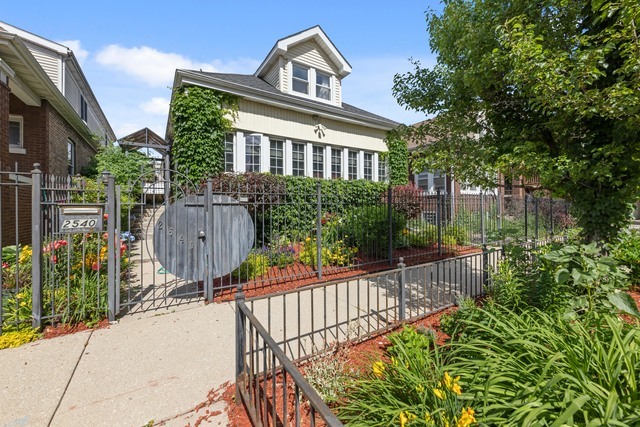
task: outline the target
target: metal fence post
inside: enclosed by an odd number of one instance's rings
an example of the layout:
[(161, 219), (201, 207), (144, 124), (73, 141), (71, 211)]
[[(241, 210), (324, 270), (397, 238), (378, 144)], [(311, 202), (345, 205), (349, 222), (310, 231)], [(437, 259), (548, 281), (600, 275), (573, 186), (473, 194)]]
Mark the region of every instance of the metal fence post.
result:
[(399, 302), (398, 313), (398, 317), (400, 321), (404, 321), (406, 317), (405, 315), (406, 297), (406, 290), (405, 286), (406, 276), (406, 265), (404, 264), (404, 260), (401, 256), (399, 259), (398, 268), (400, 269), (398, 273)]
[(214, 233), (213, 226), (214, 222), (213, 217), (213, 181), (211, 177), (208, 177), (206, 183), (206, 193), (204, 198), (205, 204), (205, 219), (204, 223), (205, 229), (204, 250), (204, 256), (206, 257), (205, 270), (205, 299), (209, 302), (213, 302), (213, 286), (214, 240)]
[(528, 238), (528, 213), (529, 195), (525, 195), (524, 198), (524, 237), (526, 241)]
[(319, 181), (316, 186), (317, 190), (317, 219), (316, 230), (317, 252), (317, 277), (320, 281), (322, 278), (322, 193), (321, 182)]
[(539, 239), (539, 202), (538, 198), (534, 197), (534, 204), (535, 224), (535, 233), (534, 235), (535, 241), (536, 246)]
[(245, 360), (246, 338), (245, 332), (246, 330), (246, 318), (244, 313), (239, 306), (245, 304), (245, 295), (243, 291), (242, 284), (238, 284), (235, 296), (236, 306), (236, 334), (235, 347), (236, 363), (235, 380), (236, 384), (235, 393), (236, 403), (240, 405), (242, 401), (239, 387), (245, 383), (243, 377), (245, 369)]
[(40, 164), (36, 163), (32, 172), (32, 195), (31, 212), (32, 234), (32, 326), (35, 328), (41, 328), (42, 324), (42, 242), (43, 236), (41, 195), (42, 187), (42, 173), (40, 169)]
[(436, 213), (437, 235), (437, 239), (438, 255), (441, 256), (443, 252), (442, 249), (442, 213), (441, 211), (442, 207), (440, 189), (437, 189), (436, 198)]
[(388, 233), (387, 237), (388, 241), (388, 260), (390, 267), (393, 262), (393, 199), (392, 188), (390, 183), (387, 190), (388, 224)]
[(118, 241), (118, 236), (116, 236), (116, 224), (115, 181), (115, 176), (105, 170), (102, 174), (103, 179), (106, 180), (106, 202), (107, 224), (107, 266), (108, 286), (107, 290), (108, 316), (108, 321), (114, 321), (118, 310), (119, 301), (116, 300), (116, 245)]
[(489, 261), (487, 245), (483, 243), (482, 248), (482, 262), (483, 264), (482, 273), (483, 293), (486, 293), (486, 287), (488, 286), (489, 280)]
[(480, 198), (481, 222), (480, 220), (481, 232), (481, 242), (484, 246), (486, 243), (486, 234), (485, 213), (485, 192), (486, 191), (482, 190)]
[(550, 196), (549, 201), (550, 209), (549, 220), (549, 224), (550, 234), (551, 240), (553, 240), (554, 232), (553, 210), (553, 208), (554, 200)]

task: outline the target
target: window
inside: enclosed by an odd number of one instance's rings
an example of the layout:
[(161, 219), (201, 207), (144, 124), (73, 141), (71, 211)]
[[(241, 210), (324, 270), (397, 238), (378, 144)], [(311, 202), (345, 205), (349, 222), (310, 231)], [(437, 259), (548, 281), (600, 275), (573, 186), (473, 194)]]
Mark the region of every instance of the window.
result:
[(378, 166), (378, 181), (381, 182), (387, 182), (387, 166), (386, 159), (379, 159)]
[(373, 177), (373, 154), (371, 153), (364, 153), (364, 162), (363, 175), (364, 179), (372, 181)]
[(328, 75), (320, 72), (316, 72), (316, 97), (327, 100), (331, 100), (331, 86), (330, 88), (331, 77)]
[(248, 135), (245, 137), (246, 151), (246, 172), (260, 172), (260, 157), (261, 153), (260, 149), (261, 135)]
[(9, 115), (9, 144), (10, 152), (12, 148), (13, 149), (23, 149), (23, 117), (19, 116)]
[(331, 149), (331, 176), (334, 180), (342, 177), (342, 149)]
[(231, 133), (226, 133), (225, 136), (224, 152), (225, 166), (225, 172), (234, 172), (234, 152), (233, 148), (234, 135)]
[(284, 141), (280, 140), (270, 140), (270, 173), (278, 175), (284, 175)]
[(292, 143), (292, 176), (305, 176), (305, 144), (299, 143)]
[(75, 173), (75, 144), (72, 140), (68, 139), (67, 143), (67, 147), (68, 171), (68, 175), (74, 175)]
[(320, 146), (313, 146), (313, 178), (324, 178), (324, 147)]
[(87, 116), (88, 118), (87, 109), (87, 103), (83, 95), (80, 95), (80, 116), (83, 121), (87, 122)]
[(349, 151), (348, 154), (348, 179), (351, 180), (355, 180), (357, 179), (358, 171), (358, 153), (355, 151)]
[(309, 69), (293, 64), (293, 72), (292, 85), (293, 91), (301, 93), (308, 94), (309, 78), (308, 80)]

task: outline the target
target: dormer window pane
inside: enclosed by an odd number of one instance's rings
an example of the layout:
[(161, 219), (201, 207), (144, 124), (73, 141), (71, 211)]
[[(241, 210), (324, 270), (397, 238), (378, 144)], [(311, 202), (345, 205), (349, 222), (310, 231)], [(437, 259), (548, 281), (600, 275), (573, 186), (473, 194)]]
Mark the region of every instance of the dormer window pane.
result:
[(292, 85), (293, 91), (301, 93), (308, 94), (308, 84), (309, 86), (308, 77), (308, 69), (299, 66), (294, 64), (293, 67), (293, 74)]
[(316, 97), (321, 99), (330, 100), (331, 98), (330, 80), (330, 76), (316, 71)]

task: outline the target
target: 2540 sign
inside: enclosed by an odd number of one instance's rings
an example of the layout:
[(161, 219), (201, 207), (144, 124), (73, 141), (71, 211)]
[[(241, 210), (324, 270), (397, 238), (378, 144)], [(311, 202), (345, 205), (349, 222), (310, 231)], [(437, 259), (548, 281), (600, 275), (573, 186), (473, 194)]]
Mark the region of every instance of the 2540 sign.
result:
[(103, 231), (103, 221), (102, 206), (82, 204), (80, 205), (70, 205), (60, 206), (60, 232), (65, 233), (90, 233)]

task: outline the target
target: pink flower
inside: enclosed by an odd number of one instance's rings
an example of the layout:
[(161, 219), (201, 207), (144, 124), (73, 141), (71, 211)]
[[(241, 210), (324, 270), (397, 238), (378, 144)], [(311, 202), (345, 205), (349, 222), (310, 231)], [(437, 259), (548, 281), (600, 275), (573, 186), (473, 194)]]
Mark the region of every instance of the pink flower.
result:
[(96, 261), (95, 263), (94, 261), (91, 267), (93, 271), (98, 271), (100, 268), (100, 264)]
[(2, 263), (2, 268), (5, 269), (9, 268), (9, 264), (5, 262)]
[(58, 260), (56, 255), (53, 255), (51, 258), (51, 260), (54, 264), (57, 263)]

